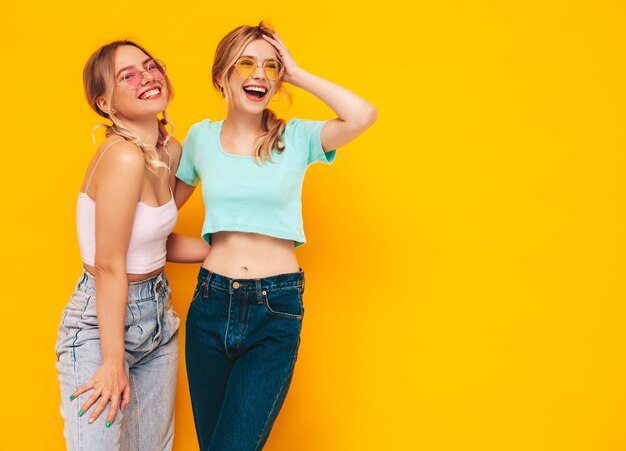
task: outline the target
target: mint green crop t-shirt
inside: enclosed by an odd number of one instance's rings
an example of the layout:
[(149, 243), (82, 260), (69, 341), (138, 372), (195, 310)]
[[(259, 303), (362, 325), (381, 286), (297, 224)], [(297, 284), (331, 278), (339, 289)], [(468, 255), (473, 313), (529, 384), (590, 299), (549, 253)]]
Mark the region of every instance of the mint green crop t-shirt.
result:
[(320, 134), (325, 122), (293, 119), (287, 123), (283, 133), (285, 146), (282, 153), (272, 151), (273, 161), (266, 160), (259, 164), (254, 157), (229, 154), (222, 149), (220, 139), (223, 121), (215, 122), (204, 120), (192, 126), (183, 143), (183, 150), (176, 176), (185, 183), (195, 186), (202, 180), (202, 193), (205, 209), (202, 238), (210, 244), (212, 234), (221, 231), (236, 231), (256, 233), (294, 241), (295, 247), (305, 243), (301, 206), (301, 195), (304, 175), (309, 165), (317, 161), (329, 164), (334, 161), (336, 151), (323, 152)]

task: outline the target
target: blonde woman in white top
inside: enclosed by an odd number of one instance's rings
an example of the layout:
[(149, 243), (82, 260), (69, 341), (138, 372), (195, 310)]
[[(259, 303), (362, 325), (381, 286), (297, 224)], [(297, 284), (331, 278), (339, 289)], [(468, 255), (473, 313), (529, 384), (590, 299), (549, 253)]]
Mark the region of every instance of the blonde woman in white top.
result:
[(115, 41), (98, 49), (89, 59), (84, 70), (84, 88), (90, 107), (113, 123), (107, 127), (106, 137), (88, 166), (77, 204), (77, 229), (84, 271), (63, 313), (56, 347), (58, 372), (62, 395), (61, 412), (65, 422), (64, 433), (68, 450), (163, 450), (172, 448), (174, 399), (178, 361), (178, 317), (171, 307), (169, 286), (163, 270), (167, 251), (171, 261), (203, 261), (208, 248), (199, 240), (170, 234), (178, 217), (172, 193), (180, 154), (180, 145), (163, 132), (157, 115), (165, 113), (173, 92), (163, 64), (140, 46), (130, 41)]

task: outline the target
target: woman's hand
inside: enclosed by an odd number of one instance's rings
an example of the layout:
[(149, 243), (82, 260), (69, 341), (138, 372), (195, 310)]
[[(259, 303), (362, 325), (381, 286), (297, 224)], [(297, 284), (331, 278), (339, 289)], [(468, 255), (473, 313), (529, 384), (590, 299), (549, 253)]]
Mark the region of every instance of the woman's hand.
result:
[(284, 64), (283, 80), (307, 91), (320, 99), (336, 113), (339, 118), (327, 121), (321, 133), (322, 146), (325, 151), (330, 151), (346, 144), (358, 136), (373, 124), (377, 117), (377, 110), (373, 105), (344, 88), (314, 75), (300, 68), (296, 63), (279, 36), (274, 33), (273, 38), (263, 35), (264, 40), (274, 46)]
[(130, 387), (128, 377), (124, 365), (114, 365), (103, 363), (97, 370), (91, 379), (71, 395), (72, 400), (84, 393), (93, 390), (91, 395), (81, 407), (78, 415), (81, 416), (96, 402), (98, 403), (88, 419), (88, 423), (93, 423), (105, 408), (107, 403), (110, 402), (109, 410), (106, 420), (106, 427), (110, 427), (115, 418), (119, 406), (121, 412), (130, 403)]
[(167, 243), (167, 261), (179, 263), (200, 263), (205, 260), (210, 250), (210, 245), (203, 240), (199, 238), (187, 236), (176, 233), (172, 233), (168, 238)]
[(283, 64), (284, 70), (282, 78), (283, 81), (297, 86), (297, 78), (302, 69), (297, 64), (281, 39), (277, 34), (274, 34), (272, 38), (263, 34), (263, 38), (273, 46), (277, 51)]

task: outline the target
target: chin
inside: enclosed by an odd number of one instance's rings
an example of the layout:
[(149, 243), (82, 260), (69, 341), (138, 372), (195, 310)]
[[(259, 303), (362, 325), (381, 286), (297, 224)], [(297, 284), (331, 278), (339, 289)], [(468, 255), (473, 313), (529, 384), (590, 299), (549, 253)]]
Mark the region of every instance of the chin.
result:
[(148, 105), (144, 105), (140, 112), (138, 109), (137, 113), (139, 114), (148, 116), (149, 115), (156, 115), (160, 113), (166, 109), (169, 103), (165, 102), (157, 102), (159, 103), (155, 103)]
[(255, 114), (259, 114), (263, 112), (268, 106), (269, 102), (264, 101), (264, 102), (254, 103), (244, 100), (237, 105), (237, 107), (240, 111), (244, 111), (248, 113)]

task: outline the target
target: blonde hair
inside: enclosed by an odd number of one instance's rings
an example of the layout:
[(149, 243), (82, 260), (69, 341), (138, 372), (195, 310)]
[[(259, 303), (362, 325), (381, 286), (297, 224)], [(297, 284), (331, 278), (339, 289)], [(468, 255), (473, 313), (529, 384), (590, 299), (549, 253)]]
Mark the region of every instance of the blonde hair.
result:
[[(146, 166), (155, 173), (158, 167), (170, 167), (160, 160), (156, 146), (144, 142), (135, 132), (116, 116), (114, 108), (115, 96), (115, 53), (118, 48), (124, 46), (133, 46), (145, 53), (148, 57), (153, 58), (151, 54), (141, 46), (129, 40), (117, 40), (101, 47), (90, 56), (83, 70), (83, 80), (85, 95), (90, 106), (99, 115), (112, 121), (112, 125), (101, 124), (97, 127), (105, 127), (107, 137), (114, 134), (122, 137), (138, 146), (143, 152)], [(165, 82), (168, 89), (168, 104), (173, 97), (173, 87), (167, 75), (165, 75)], [(98, 98), (105, 97), (106, 103), (109, 107), (109, 112), (102, 110), (98, 104)], [(169, 156), (168, 142), (173, 132), (172, 124), (172, 132), (168, 134), (162, 144)], [(171, 125), (167, 112), (163, 110), (162, 114), (165, 121)]]
[[(256, 40), (263, 40), (263, 35), (273, 38), (274, 30), (267, 22), (263, 21), (256, 26), (239, 26), (224, 36), (217, 47), (212, 70), (212, 79), (214, 87), (221, 93), (228, 106), (232, 101), (233, 94), (227, 82), (229, 73), (246, 46)], [(257, 138), (255, 145), (255, 156), (257, 161), (270, 160), (273, 148), (280, 153), (284, 150), (285, 144), (282, 136), (286, 123), (283, 119), (278, 118), (272, 110), (267, 108), (263, 111), (262, 120), (263, 133)], [(284, 93), (290, 100), (290, 93), (285, 90), (280, 79), (277, 82), (277, 92)]]

